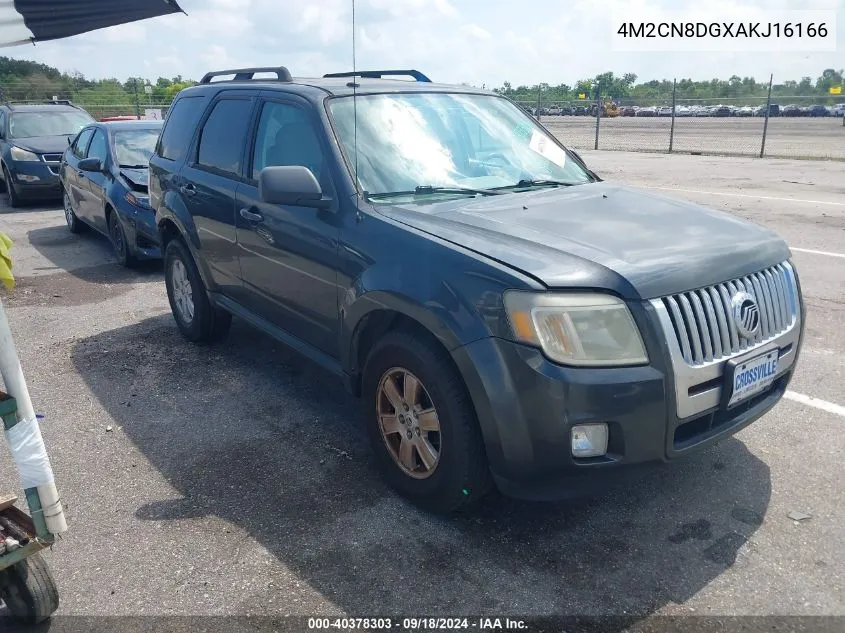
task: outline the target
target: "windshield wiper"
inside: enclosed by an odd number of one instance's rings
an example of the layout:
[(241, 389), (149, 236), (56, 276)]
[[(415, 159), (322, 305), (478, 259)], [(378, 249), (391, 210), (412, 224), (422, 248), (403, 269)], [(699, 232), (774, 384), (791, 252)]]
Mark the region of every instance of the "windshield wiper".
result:
[(133, 169), (148, 168), (148, 164), (132, 165), (121, 164), (120, 163), (119, 168)]
[(516, 183), (516, 184), (503, 187), (498, 187), (495, 189), (516, 189), (533, 187), (538, 186), (574, 186), (576, 183), (547, 179), (538, 179), (534, 180), (528, 179), (523, 179)]
[(490, 189), (483, 189), (462, 187), (446, 186), (418, 185), (414, 190), (376, 193), (369, 193), (368, 197), (386, 198), (419, 195), (437, 194), (441, 193), (445, 194), (500, 195), (502, 192)]

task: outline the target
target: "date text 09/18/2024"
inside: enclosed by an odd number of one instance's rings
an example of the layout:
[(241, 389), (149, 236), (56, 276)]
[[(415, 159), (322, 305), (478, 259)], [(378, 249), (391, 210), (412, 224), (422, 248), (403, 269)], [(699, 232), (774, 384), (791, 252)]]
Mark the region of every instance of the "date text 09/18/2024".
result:
[(396, 630), (406, 632), (442, 630), (472, 630), (483, 631), (506, 630), (528, 630), (528, 625), (525, 621), (520, 619), (489, 617), (470, 618), (464, 617), (453, 618), (435, 617), (420, 617), (386, 618), (308, 618), (308, 629), (313, 630), (325, 629), (352, 630)]

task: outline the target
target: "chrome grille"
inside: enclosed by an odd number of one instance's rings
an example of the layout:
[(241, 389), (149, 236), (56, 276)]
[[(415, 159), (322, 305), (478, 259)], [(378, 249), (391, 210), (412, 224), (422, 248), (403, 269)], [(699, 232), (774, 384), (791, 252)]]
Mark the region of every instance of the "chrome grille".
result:
[[(793, 325), (798, 315), (798, 290), (793, 270), (789, 263), (785, 262), (758, 272), (723, 283), (662, 298), (684, 359), (689, 365), (700, 365), (728, 358), (776, 337)], [(756, 299), (760, 313), (760, 325), (754, 337), (746, 338), (739, 334), (733, 319), (731, 299), (737, 292), (747, 292)]]
[(46, 162), (53, 162), (57, 163), (61, 161), (62, 157), (62, 153), (48, 153), (46, 154), (42, 154), (42, 159)]

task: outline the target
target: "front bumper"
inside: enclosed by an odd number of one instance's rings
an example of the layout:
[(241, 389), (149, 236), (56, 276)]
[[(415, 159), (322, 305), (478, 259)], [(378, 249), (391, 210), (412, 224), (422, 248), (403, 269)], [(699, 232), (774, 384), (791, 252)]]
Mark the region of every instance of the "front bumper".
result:
[(154, 260), (161, 259), (160, 236), (155, 221), (155, 214), (153, 210), (138, 207), (133, 205), (121, 198), (116, 205), (126, 230), (126, 237), (134, 256), (139, 259), (148, 260)]
[(29, 199), (61, 198), (62, 187), (56, 168), (43, 161), (8, 161), (6, 165), (11, 180), (14, 185), (16, 193), (22, 198)]
[[(781, 362), (776, 379), (769, 389), (728, 410), (718, 403), (684, 418), (679, 417), (672, 364), (664, 345), (659, 343), (657, 324), (652, 312), (646, 307), (634, 311), (649, 322), (647, 347), (652, 360), (649, 366), (621, 368), (572, 368), (551, 363), (535, 348), (497, 338), (484, 338), (454, 350), (452, 354), (465, 380), (478, 415), (491, 472), (499, 490), (508, 496), (534, 500), (558, 500), (583, 495), (629, 479), (632, 470), (666, 463), (698, 451), (734, 433), (761, 417), (780, 400), (793, 374), (801, 341), (794, 341), (792, 330), (753, 352), (776, 347), (781, 350)], [(578, 460), (571, 455), (571, 426), (590, 422), (607, 422), (609, 431), (607, 456)], [(795, 324), (800, 337), (804, 319)]]

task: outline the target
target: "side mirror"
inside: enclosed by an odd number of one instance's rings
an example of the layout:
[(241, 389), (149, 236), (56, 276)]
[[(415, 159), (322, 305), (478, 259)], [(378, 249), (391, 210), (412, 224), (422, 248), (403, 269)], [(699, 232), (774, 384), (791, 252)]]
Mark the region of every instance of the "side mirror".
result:
[(102, 165), (100, 159), (96, 158), (86, 158), (79, 161), (78, 167), (81, 171), (92, 172), (97, 172), (102, 171)]
[(321, 186), (310, 169), (303, 166), (268, 166), (261, 170), (258, 184), (259, 194), (263, 202), (271, 204), (304, 206), (323, 209), (329, 207), (331, 200), (323, 197)]

